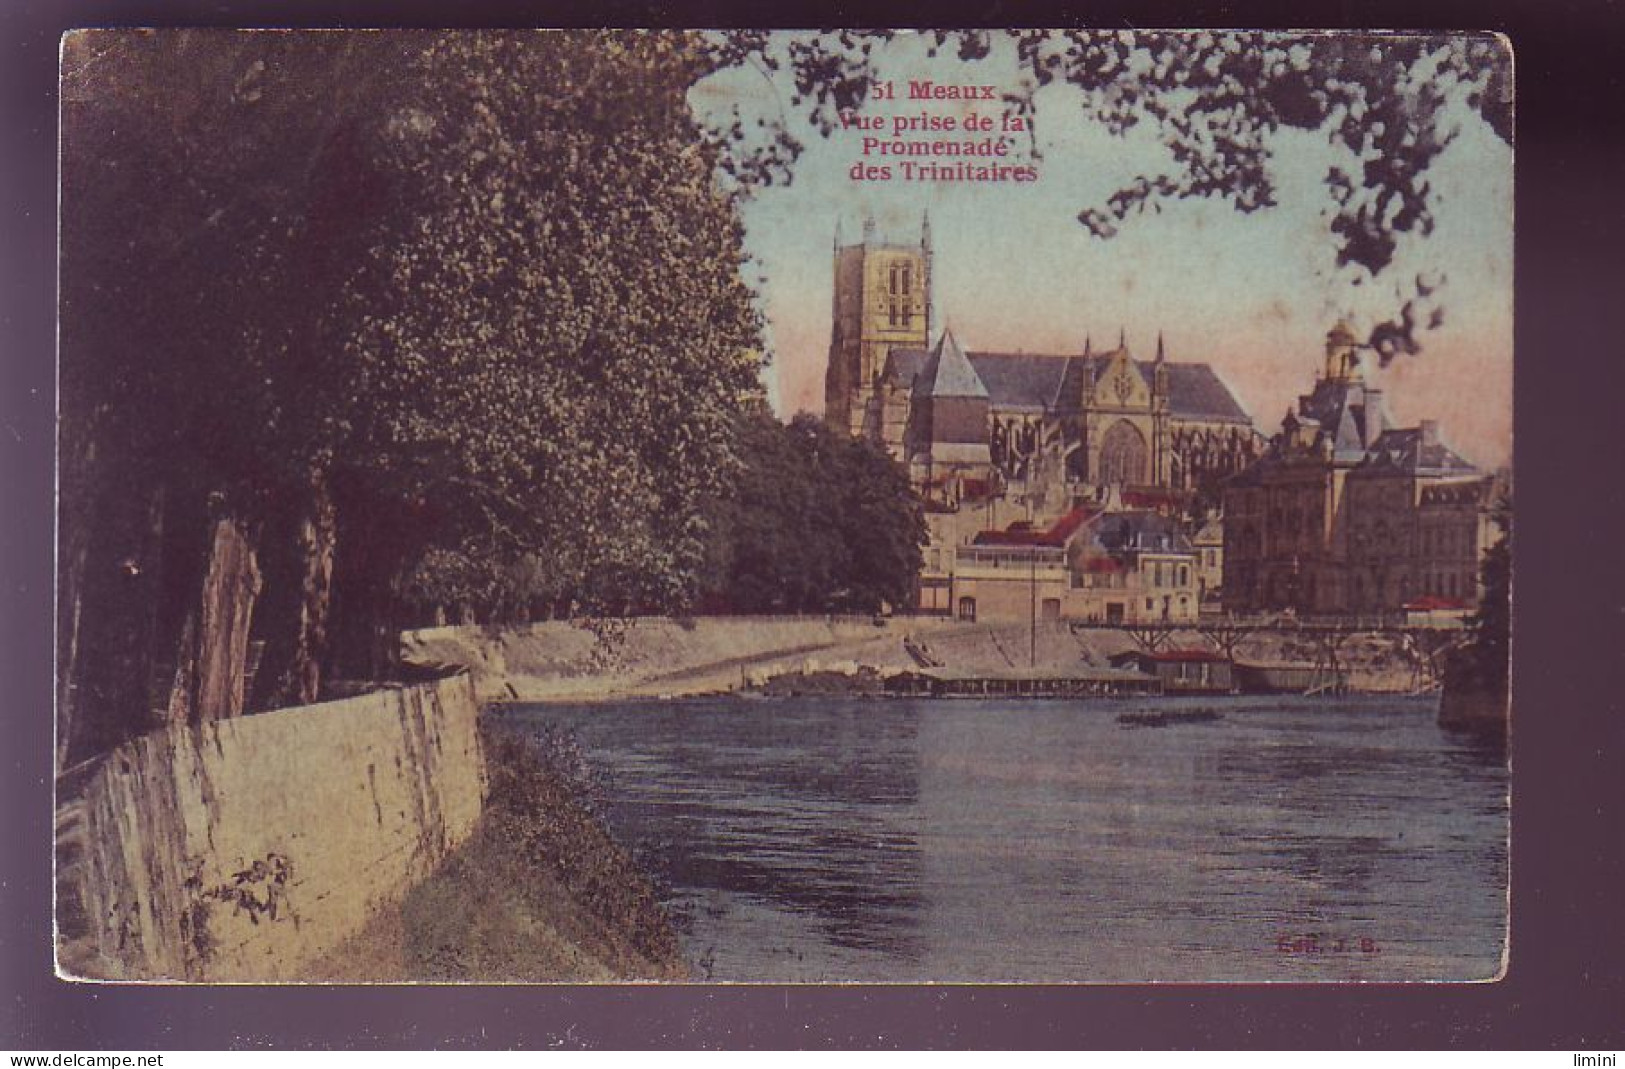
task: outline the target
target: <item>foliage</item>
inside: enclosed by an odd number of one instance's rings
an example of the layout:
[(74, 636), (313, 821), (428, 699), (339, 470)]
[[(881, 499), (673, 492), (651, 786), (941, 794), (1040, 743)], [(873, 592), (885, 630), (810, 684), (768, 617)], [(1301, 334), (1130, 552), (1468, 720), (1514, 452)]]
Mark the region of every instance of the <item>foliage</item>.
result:
[[(361, 455), (391, 458), (391, 489), (399, 501), (447, 531), (449, 546), (417, 557), (402, 592), (410, 599), (490, 605), (491, 584), (459, 579), (471, 560), (484, 575), (526, 567), (540, 595), (569, 596), (598, 611), (667, 610), (686, 600), (707, 542), (697, 503), (715, 494), (732, 469), (731, 416), (757, 389), (759, 323), (739, 274), (741, 236), (731, 205), (713, 186), (711, 158), (699, 148), (682, 96), (695, 72), (679, 38), (654, 35), (477, 34), (439, 37), (423, 58), (421, 86), (395, 108), (382, 133), (394, 201), (411, 233), (384, 232), (375, 258), (347, 286), (346, 305), (357, 328), (345, 341), (358, 375), (349, 389), (370, 401), (355, 440)], [(547, 574), (538, 574), (540, 548), (546, 548)]]
[[(353, 652), (444, 609), (496, 621), (542, 612), (672, 611), (696, 600), (758, 611), (863, 610), (910, 603), (922, 526), (901, 472), (884, 456), (802, 419), (785, 429), (759, 411), (760, 325), (744, 282), (735, 197), (788, 178), (800, 146), (783, 123), (702, 129), (688, 112), (687, 91), (711, 73), (744, 65), (789, 70), (798, 106), (825, 132), (864, 101), (886, 33), (777, 36), (760, 32), (252, 33), (188, 30), (72, 34), (63, 49), (61, 485), (65, 689), (132, 731), (148, 713), (207, 562), (209, 522), (229, 517), (261, 545), (266, 595), (253, 624), (273, 660), (330, 633)], [(1461, 98), (1510, 139), (1506, 50), (1492, 37), (1253, 35), (1015, 31), (1008, 37), (1031, 83), (1006, 106), (1029, 111), (1041, 86), (1064, 83), (1114, 133), (1154, 122), (1174, 164), (1079, 216), (1100, 237), (1169, 198), (1216, 197), (1247, 213), (1273, 204), (1272, 153), (1283, 130), (1323, 132), (1349, 159), (1327, 175), (1329, 229), (1342, 261), (1374, 278), (1390, 267), (1399, 238), (1429, 233), (1436, 195), (1425, 175), (1452, 137), (1447, 107)], [(1415, 350), (1415, 328), (1434, 321), (1408, 304), (1371, 339), (1384, 355)], [(930, 37), (972, 63), (993, 53), (997, 35), (964, 31)], [(314, 560), (333, 554), (332, 627)], [(311, 515), (329, 515), (337, 549), (305, 536)]]
[(1499, 539), (1483, 554), (1480, 571), (1482, 594), (1478, 609), (1471, 622), (1471, 636), (1448, 660), (1444, 669), (1446, 690), (1505, 696), (1508, 690), (1511, 647), (1512, 525), (1511, 494), (1504, 493), (1495, 501), (1493, 517), (1500, 531)]
[(1472, 636), (1463, 653), (1451, 661), (1448, 670), (1453, 677), (1449, 682), (1466, 688), (1504, 694), (1507, 690), (1511, 650), (1512, 522), (1511, 495), (1503, 495), (1495, 503), (1494, 519), (1500, 531), (1499, 539), (1485, 552), (1481, 565), (1481, 582), (1483, 590), (1479, 607), (1472, 621)]
[(207, 560), (206, 520), (235, 516), (263, 546), (267, 595), (254, 632), (271, 640), (295, 627), (310, 550), (294, 548), (315, 487), (331, 493), (337, 532), (333, 632), (357, 649), (389, 629), (424, 622), (441, 606), (491, 617), (564, 601), (586, 612), (662, 611), (690, 600), (710, 541), (703, 509), (736, 470), (733, 415), (759, 394), (759, 320), (740, 276), (741, 236), (731, 197), (715, 185), (716, 155), (690, 119), (684, 93), (706, 67), (688, 35), (620, 33), (343, 34), (114, 31), (72, 35), (63, 49), (63, 543), (82, 548), (85, 580), (64, 583), (64, 616), (90, 621), (83, 640), (98, 711), (135, 731)]
[[(337, 35), (126, 32), (71, 34), (63, 47), (60, 426), (64, 617), (85, 623), (66, 648), (88, 651), (82, 667), (70, 656), (65, 686), (118, 732), (137, 729), (159, 695), (148, 694), (174, 656), (174, 638), (206, 564), (209, 522), (225, 515), (290, 529), (312, 465), (337, 448), (347, 407), (361, 403), (328, 390), (321, 301), (355, 253), (348, 224), (366, 211), (371, 174), (351, 150), (353, 125), (371, 111), (376, 83), (353, 56), (353, 43)], [(273, 590), (293, 585), (273, 573)]]
[(482, 747), (489, 775), (489, 793), (473, 837), (453, 851), (437, 871), (411, 889), (400, 906), (402, 971), (400, 976), (377, 976), (371, 962), (360, 965), (361, 979), (543, 982), (603, 979), (684, 979), (689, 971), (667, 911), (627, 850), (613, 838), (595, 798), (596, 786), (574, 739), (553, 731), (530, 737), (511, 727), (482, 727)]
[(747, 462), (733, 493), (716, 505), (718, 537), (707, 598), (712, 607), (745, 612), (871, 612), (913, 604), (925, 537), (923, 513), (902, 468), (873, 443), (838, 433), (806, 413), (784, 426), (764, 409), (744, 418), (740, 432), (741, 448)]

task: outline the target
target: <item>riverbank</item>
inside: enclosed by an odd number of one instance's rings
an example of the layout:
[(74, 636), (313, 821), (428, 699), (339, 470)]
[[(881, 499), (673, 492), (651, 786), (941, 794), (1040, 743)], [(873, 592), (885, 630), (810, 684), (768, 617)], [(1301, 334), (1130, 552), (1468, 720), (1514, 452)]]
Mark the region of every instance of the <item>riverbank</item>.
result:
[(560, 736), (524, 737), (485, 723), (481, 735), (490, 779), (489, 795), (474, 834), (398, 901), (376, 912), (364, 929), (309, 968), (308, 980), (340, 982), (605, 982), (687, 979), (690, 972), (667, 914), (634, 860), (611, 836), (600, 815), (585, 764), (569, 742)]
[[(467, 666), (482, 702), (591, 702), (644, 697), (685, 697), (729, 693), (841, 692), (844, 679), (851, 694), (882, 693), (884, 680), (930, 667), (968, 674), (996, 674), (1019, 670), (1057, 675), (1110, 669), (1113, 656), (1138, 648), (1126, 631), (1073, 630), (1061, 621), (1037, 625), (970, 623), (928, 617), (703, 617), (690, 619), (642, 618), (623, 623), (606, 637), (588, 627), (560, 620), (508, 630), (448, 626), (405, 633), (402, 638), (402, 660), (421, 669)], [(1347, 688), (1354, 693), (1409, 693), (1418, 687), (1414, 658), (1395, 636), (1363, 635), (1351, 637), (1339, 652)], [(1310, 669), (1316, 653), (1307, 641), (1291, 635), (1259, 634), (1240, 644), (1236, 657), (1251, 664)], [(1204, 640), (1194, 631), (1172, 635), (1171, 646), (1204, 646)]]

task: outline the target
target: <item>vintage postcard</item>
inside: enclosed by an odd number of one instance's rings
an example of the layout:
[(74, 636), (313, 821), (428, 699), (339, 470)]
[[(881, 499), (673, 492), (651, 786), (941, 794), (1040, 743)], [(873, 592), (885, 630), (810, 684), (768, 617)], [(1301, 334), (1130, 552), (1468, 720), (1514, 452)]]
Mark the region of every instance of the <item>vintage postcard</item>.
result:
[(1494, 34), (1277, 31), (234, 31), (75, 31), (62, 40), (56, 899), (57, 970), (68, 979), (183, 982), (1492, 982), (1509, 963), (1509, 605), (1512, 508), (1512, 51)]

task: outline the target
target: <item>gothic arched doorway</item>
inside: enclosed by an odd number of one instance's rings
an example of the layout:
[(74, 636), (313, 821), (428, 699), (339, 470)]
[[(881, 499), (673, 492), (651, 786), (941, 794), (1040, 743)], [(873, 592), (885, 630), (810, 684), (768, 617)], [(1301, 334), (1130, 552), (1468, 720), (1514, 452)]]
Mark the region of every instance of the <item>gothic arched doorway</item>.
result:
[(1105, 485), (1142, 484), (1146, 481), (1147, 444), (1143, 434), (1128, 420), (1119, 420), (1106, 432), (1101, 444), (1098, 483)]

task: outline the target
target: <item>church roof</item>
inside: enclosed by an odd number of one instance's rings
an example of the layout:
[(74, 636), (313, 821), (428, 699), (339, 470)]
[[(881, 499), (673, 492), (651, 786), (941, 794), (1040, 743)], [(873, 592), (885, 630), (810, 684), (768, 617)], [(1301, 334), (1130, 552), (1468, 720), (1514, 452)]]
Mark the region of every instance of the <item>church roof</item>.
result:
[(925, 458), (938, 464), (990, 465), (990, 451), (987, 442), (949, 442), (937, 441), (931, 443), (925, 453)]
[(1476, 473), (1477, 469), (1453, 450), (1426, 427), (1386, 430), (1373, 444), (1365, 460), (1357, 470), (1357, 474), (1373, 475), (1384, 474), (1468, 475)]
[[(1099, 377), (1114, 354), (1095, 354), (1091, 356), (988, 352), (965, 353), (970, 367), (985, 389), (985, 394), (995, 408), (1050, 412), (1075, 407), (1082, 395), (1083, 381), (1090, 368)], [(1209, 364), (1165, 362), (1169, 387), (1169, 410), (1175, 418), (1196, 421), (1250, 424), (1250, 419), (1222, 379)], [(889, 381), (906, 389), (916, 384), (931, 358), (923, 349), (891, 349), (885, 372)], [(1149, 381), (1154, 371), (1151, 361), (1135, 362), (1142, 375)]]
[(892, 348), (889, 352), (883, 372), (884, 378), (893, 385), (910, 391), (921, 370), (929, 358), (929, 353), (922, 349)]
[(915, 383), (914, 389), (916, 394), (923, 392), (925, 396), (984, 399), (989, 397), (988, 390), (950, 330), (944, 332), (936, 348), (924, 365)]
[(1056, 406), (1056, 402), (1069, 358), (1032, 354), (1016, 354), (979, 352), (970, 354), (970, 360), (988, 387), (991, 403), (1002, 408), (1030, 408), (1036, 411), (1046, 410)]
[[(1250, 423), (1250, 419), (1228, 387), (1210, 365), (1203, 363), (1183, 363), (1165, 362), (1169, 383), (1169, 399), (1170, 411), (1174, 416), (1188, 419), (1218, 422)], [(1149, 375), (1151, 367), (1149, 363), (1139, 362), (1141, 373)]]

